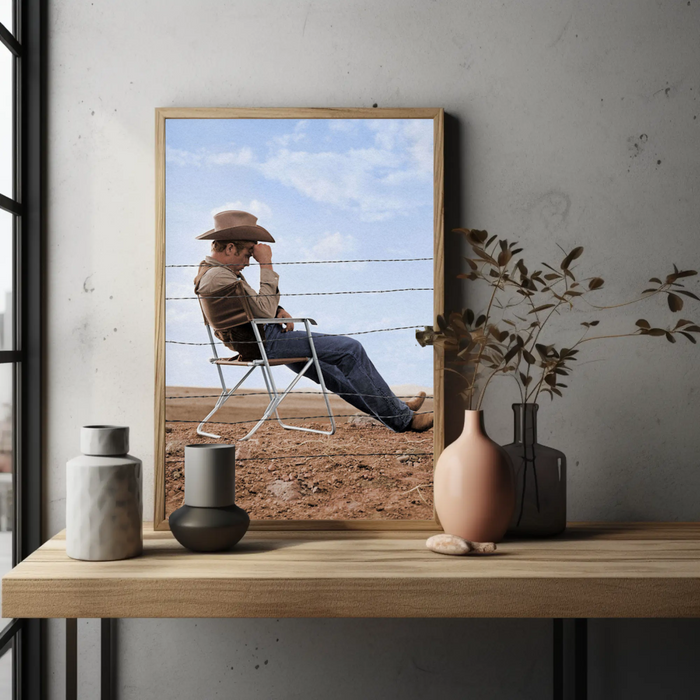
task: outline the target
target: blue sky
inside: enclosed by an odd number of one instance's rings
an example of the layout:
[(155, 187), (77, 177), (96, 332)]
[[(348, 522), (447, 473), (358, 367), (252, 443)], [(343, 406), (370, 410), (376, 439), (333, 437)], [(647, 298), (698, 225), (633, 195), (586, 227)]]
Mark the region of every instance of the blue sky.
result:
[[(166, 121), (166, 265), (196, 264), (209, 252), (209, 244), (195, 237), (213, 227), (213, 213), (226, 209), (243, 209), (258, 216), (258, 223), (274, 235), (273, 262), (433, 257), (433, 120), (378, 120), (170, 119)], [(389, 327), (432, 324), (432, 292), (294, 297), (285, 298), (284, 294), (433, 286), (432, 261), (417, 262), (280, 265), (274, 268), (280, 275), (281, 305), (294, 316), (309, 316), (318, 321), (318, 332), (343, 333)], [(432, 388), (432, 351), (418, 347), (412, 330), (358, 336), (376, 366), (390, 385), (414, 384)], [(170, 386), (216, 386), (216, 372), (208, 362), (210, 348), (166, 344), (166, 383)], [(197, 300), (166, 301), (166, 340), (205, 342), (206, 336)], [(193, 296), (194, 268), (166, 268), (166, 297)], [(257, 289), (258, 269), (254, 265), (243, 272), (247, 280)], [(247, 386), (262, 385), (262, 378)]]

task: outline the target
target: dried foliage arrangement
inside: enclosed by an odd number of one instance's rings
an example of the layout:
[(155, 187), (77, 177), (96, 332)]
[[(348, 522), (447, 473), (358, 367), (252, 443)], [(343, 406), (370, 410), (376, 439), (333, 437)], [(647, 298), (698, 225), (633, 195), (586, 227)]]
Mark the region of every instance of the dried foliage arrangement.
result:
[(558, 267), (543, 262), (541, 269), (529, 269), (520, 255), (524, 250), (517, 244), (480, 230), (459, 228), (452, 231), (465, 236), (473, 251), (473, 256), (465, 258), (470, 271), (457, 276), (462, 279), (481, 282), (492, 288), (486, 309), (478, 313), (469, 308), (437, 318), (438, 327), (428, 327), (415, 333), (420, 346), (438, 345), (444, 348), (448, 371), (459, 375), (467, 384), (461, 393), (467, 408), (481, 408), (485, 392), (493, 378), (498, 375), (512, 375), (518, 382), (522, 403), (536, 403), (541, 393), (559, 397), (567, 386), (562, 379), (569, 375), (583, 344), (601, 340), (634, 336), (663, 337), (672, 344), (681, 336), (695, 344), (700, 325), (683, 318), (665, 328), (653, 327), (644, 317), (637, 320), (634, 329), (624, 333), (595, 335), (594, 329), (601, 321), (596, 318), (582, 322), (582, 334), (569, 348), (543, 342), (557, 317), (564, 311), (585, 308), (591, 315), (665, 296), (669, 310), (676, 314), (684, 308), (684, 297), (700, 301), (696, 294), (686, 289), (683, 280), (698, 274), (695, 270), (680, 270), (673, 264), (673, 271), (664, 278), (652, 277), (649, 281), (653, 286), (646, 288), (636, 299), (610, 306), (597, 305), (588, 299), (605, 285), (602, 277), (581, 278), (577, 270), (584, 248), (577, 247), (565, 254)]

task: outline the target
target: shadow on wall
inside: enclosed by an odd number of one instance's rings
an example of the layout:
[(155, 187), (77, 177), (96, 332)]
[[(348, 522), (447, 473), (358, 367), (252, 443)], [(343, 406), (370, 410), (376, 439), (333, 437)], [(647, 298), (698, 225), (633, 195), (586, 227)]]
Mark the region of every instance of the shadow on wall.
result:
[[(467, 305), (463, 281), (456, 278), (462, 270), (462, 262), (467, 252), (464, 237), (451, 234), (452, 229), (465, 225), (469, 215), (466, 210), (462, 193), (470, 191), (467, 174), (469, 170), (463, 162), (462, 157), (467, 142), (468, 121), (464, 118), (458, 119), (446, 113), (444, 122), (445, 138), (445, 224), (444, 229), (445, 265), (444, 269), (445, 289), (444, 307), (446, 312), (463, 308)], [(458, 394), (462, 387), (459, 379), (446, 373), (444, 381), (444, 399), (445, 445), (451, 444), (460, 434), (463, 427), (463, 403)]]

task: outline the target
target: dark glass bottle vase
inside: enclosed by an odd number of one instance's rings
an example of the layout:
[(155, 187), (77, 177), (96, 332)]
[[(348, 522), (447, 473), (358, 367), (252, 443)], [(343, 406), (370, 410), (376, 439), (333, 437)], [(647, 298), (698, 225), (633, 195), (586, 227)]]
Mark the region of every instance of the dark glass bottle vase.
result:
[(566, 529), (566, 456), (560, 451), (537, 443), (537, 418), (538, 404), (525, 404), (513, 404), (514, 418), (514, 442), (503, 446), (511, 459), (513, 465), (516, 491), (516, 507), (507, 533), (511, 536), (543, 537), (558, 535)]

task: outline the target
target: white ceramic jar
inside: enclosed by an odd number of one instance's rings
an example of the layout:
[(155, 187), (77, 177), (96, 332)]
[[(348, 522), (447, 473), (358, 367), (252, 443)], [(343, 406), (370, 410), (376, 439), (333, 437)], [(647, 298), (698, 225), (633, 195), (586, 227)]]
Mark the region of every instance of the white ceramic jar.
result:
[(81, 560), (100, 561), (124, 559), (140, 555), (143, 549), (142, 526), (142, 461), (128, 454), (129, 442), (129, 428), (118, 426), (84, 426), (81, 430), (81, 455), (67, 462), (66, 485), (66, 550), (69, 557)]

